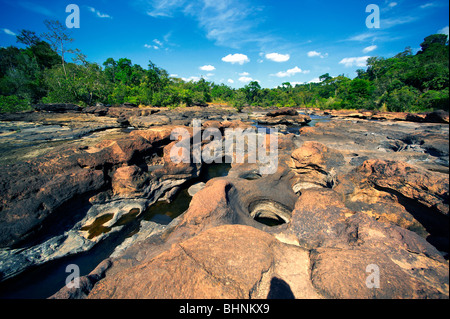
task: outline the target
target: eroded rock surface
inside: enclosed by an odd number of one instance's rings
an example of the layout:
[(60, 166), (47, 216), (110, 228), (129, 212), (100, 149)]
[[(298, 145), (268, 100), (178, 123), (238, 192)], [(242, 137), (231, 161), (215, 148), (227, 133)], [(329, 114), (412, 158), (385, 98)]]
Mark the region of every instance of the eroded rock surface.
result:
[[(295, 136), (279, 136), (285, 151), (280, 153), (281, 163), (276, 175), (258, 176), (253, 165), (236, 165), (226, 178), (212, 180), (195, 195), (188, 211), (163, 233), (140, 241), (114, 257), (112, 269), (93, 289), (88, 298), (265, 298), (277, 295), (305, 298), (448, 298), (448, 262), (440, 251), (426, 240), (426, 234), (420, 232), (421, 225), (406, 209), (395, 194), (387, 193), (387, 199), (376, 187), (376, 183), (382, 184), (386, 178), (390, 181), (389, 187), (397, 189), (418, 203), (421, 197), (434, 205), (439, 197), (443, 212), (448, 205), (448, 177), (439, 172), (429, 171), (407, 163), (394, 161), (368, 160), (355, 168), (338, 150), (329, 148), (318, 142), (303, 142), (301, 147), (290, 151), (290, 156), (286, 158), (286, 149), (296, 147)], [(355, 195), (344, 190), (351, 184), (355, 189), (363, 184), (373, 188), (365, 193), (368, 204), (381, 204), (378, 208), (364, 209), (351, 201)], [(272, 227), (259, 223), (252, 215), (252, 203), (256, 200), (265, 204), (259, 207), (272, 219), (283, 216), (285, 220), (281, 225)], [(375, 289), (368, 280), (373, 267), (380, 271), (379, 284)], [(381, 218), (383, 203), (389, 203), (391, 212), (398, 218)], [(387, 175), (367, 173), (367, 168), (380, 166), (389, 171)], [(171, 267), (168, 272), (156, 273), (167, 262)], [(140, 282), (138, 290), (126, 281), (134, 282), (138, 278)], [(299, 183), (309, 187), (298, 188)], [(410, 224), (402, 219), (410, 218)], [(351, 174), (360, 174), (357, 179)], [(131, 268), (132, 274), (126, 275)]]
[[(0, 124), (0, 146), (9, 149), (18, 146), (12, 158), (2, 154), (0, 228), (0, 264), (3, 280), (13, 276), (30, 266), (88, 250), (115, 231), (120, 231), (127, 220), (139, 218), (158, 198), (167, 197), (185, 183), (199, 175), (202, 164), (171, 162), (170, 152), (177, 142), (170, 140), (171, 131), (180, 124), (192, 135), (191, 121), (195, 118), (203, 119), (202, 129), (250, 128), (249, 118), (268, 125), (303, 125), (298, 134), (278, 134), (278, 166), (273, 174), (261, 174), (262, 163), (233, 163), (228, 175), (191, 187), (192, 199), (187, 210), (167, 225), (141, 219), (139, 230), (122, 242), (108, 258), (89, 274), (82, 277), (80, 289), (63, 288), (51, 298), (448, 298), (449, 187), (448, 178), (448, 127), (445, 114), (383, 114), (365, 111), (332, 113), (332, 118), (313, 126), (304, 126), (310, 118), (291, 109), (250, 115), (206, 108), (182, 112), (154, 109), (143, 109), (127, 105), (122, 107), (97, 106), (72, 113), (31, 112), (24, 115), (6, 115)], [(379, 270), (379, 285), (375, 289), (371, 271)], [(120, 128), (130, 125), (140, 129), (130, 131)], [(203, 141), (203, 150), (210, 141)]]

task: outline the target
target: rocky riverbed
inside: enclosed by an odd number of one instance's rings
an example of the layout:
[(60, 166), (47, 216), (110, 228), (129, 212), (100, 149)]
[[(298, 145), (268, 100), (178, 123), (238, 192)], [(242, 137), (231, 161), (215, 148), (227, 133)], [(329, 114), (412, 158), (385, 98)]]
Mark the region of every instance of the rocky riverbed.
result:
[[(292, 296), (296, 298), (448, 298), (449, 204), (449, 136), (448, 113), (440, 112), (426, 114), (380, 113), (364, 111), (278, 110), (273, 111), (250, 109), (240, 113), (225, 107), (187, 108), (172, 110), (149, 108), (99, 106), (82, 109), (75, 106), (39, 106), (35, 112), (0, 115), (0, 289), (4, 298), (15, 279), (57, 260), (89, 253), (117, 234), (127, 232), (100, 264), (80, 278), (81, 288), (54, 290), (52, 298), (258, 298)], [(202, 130), (215, 127), (222, 133), (228, 128), (277, 127), (277, 170), (272, 174), (261, 174), (261, 163), (232, 163), (228, 175), (199, 180), (206, 167), (204, 163), (173, 163), (169, 153), (177, 143), (169, 138), (174, 128), (185, 128), (193, 137), (192, 119), (202, 119)], [(172, 201), (181, 189), (186, 192), (187, 209), (165, 221), (144, 219), (145, 212), (161, 199)], [(370, 288), (367, 279), (374, 264), (379, 273), (379, 286)], [(211, 142), (207, 140), (202, 143), (203, 149)]]

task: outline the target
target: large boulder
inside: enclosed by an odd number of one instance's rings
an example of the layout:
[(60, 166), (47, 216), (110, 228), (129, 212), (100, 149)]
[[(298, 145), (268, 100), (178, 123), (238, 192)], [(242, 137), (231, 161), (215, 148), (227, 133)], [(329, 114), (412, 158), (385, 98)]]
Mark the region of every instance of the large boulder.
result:
[(318, 187), (332, 187), (335, 183), (337, 173), (344, 164), (344, 157), (340, 152), (328, 147), (321, 143), (309, 141), (307, 141), (299, 148), (292, 152), (290, 161), (288, 161), (288, 166), (292, 169), (296, 176), (292, 181), (292, 189), (297, 193), (304, 189)]
[(449, 209), (448, 203), (449, 197), (449, 179), (445, 174), (429, 171), (423, 169), (404, 162), (377, 160), (368, 160), (359, 168), (359, 172), (365, 176), (367, 180), (380, 189), (384, 189), (399, 193), (404, 196), (417, 202), (429, 208), (435, 209), (442, 214), (448, 215)]
[[(210, 298), (220, 299), (265, 298), (269, 296), (276, 298), (286, 295), (299, 298), (320, 298), (309, 281), (309, 259), (307, 251), (278, 242), (274, 237), (264, 232), (251, 227), (239, 225), (225, 225), (210, 229), (193, 238), (174, 245), (168, 250), (154, 258), (139, 265), (106, 277), (95, 286), (89, 295), (89, 298), (177, 298), (187, 299)], [(294, 258), (295, 262), (290, 261), (289, 256)]]
[(448, 298), (448, 265), (436, 249), (414, 233), (393, 225), (388, 225), (380, 223), (364, 214), (356, 213), (345, 220), (346, 227), (341, 230), (340, 240), (330, 241), (325, 245), (314, 250), (311, 255), (311, 261), (313, 265), (311, 276), (314, 287), (327, 298), (362, 299), (368, 299), (379, 298), (383, 299), (402, 298)]
[(283, 108), (277, 110), (271, 111), (266, 114), (266, 116), (271, 117), (275, 117), (285, 115), (291, 116), (295, 116), (299, 114), (298, 113), (295, 109), (287, 108)]
[(444, 123), (448, 124), (449, 122), (449, 113), (448, 111), (440, 110), (436, 110), (436, 111), (429, 113), (426, 115), (425, 120), (426, 122), (437, 123)]
[(68, 103), (55, 103), (51, 104), (37, 104), (33, 106), (36, 111), (57, 112), (57, 113), (74, 112), (78, 112), (82, 110), (83, 109), (79, 106), (74, 104)]

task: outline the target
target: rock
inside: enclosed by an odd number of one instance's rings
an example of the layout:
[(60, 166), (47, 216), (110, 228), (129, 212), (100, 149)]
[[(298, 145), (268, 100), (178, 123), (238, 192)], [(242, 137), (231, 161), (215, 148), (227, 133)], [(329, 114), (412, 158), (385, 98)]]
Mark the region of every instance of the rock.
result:
[[(350, 299), (399, 299), (405, 299), (418, 298), (422, 299), (431, 298), (445, 298), (445, 290), (440, 287), (429, 286), (418, 278), (409, 275), (392, 259), (381, 253), (363, 249), (344, 250), (338, 249), (319, 249), (313, 257), (313, 261), (315, 266), (312, 273), (313, 285), (328, 298)], [(380, 278), (379, 288), (373, 288), (369, 289), (371, 282), (369, 277), (373, 271), (372, 269), (379, 270)], [(369, 286), (365, 285), (367, 280), (369, 280)]]
[(138, 107), (138, 105), (134, 103), (126, 102), (124, 102), (121, 106), (126, 108), (133, 107)]
[(294, 192), (298, 192), (304, 189), (315, 187), (332, 187), (335, 183), (336, 176), (340, 167), (344, 165), (344, 158), (341, 153), (332, 149), (328, 148), (323, 144), (309, 141), (303, 144), (301, 148), (296, 149), (291, 155), (291, 160), (287, 163), (296, 174), (296, 178), (292, 180)]
[(87, 297), (91, 290), (94, 286), (96, 282), (103, 278), (105, 271), (111, 266), (111, 262), (108, 258), (102, 262), (90, 273), (86, 276), (81, 276), (79, 279), (79, 287), (74, 287), (70, 288), (66, 286), (56, 293), (47, 299), (81, 299)]
[(54, 159), (50, 161), (36, 161), (32, 163), (23, 163), (12, 166), (7, 170), (1, 170), (0, 177), (2, 181), (0, 188), (2, 195), (2, 209), (0, 217), (0, 247), (6, 247), (24, 240), (34, 230), (39, 229), (39, 225), (62, 205), (74, 197), (98, 190), (105, 185), (104, 171), (93, 169), (84, 169), (65, 163)]
[[(145, 163), (145, 154), (154, 151), (152, 143), (160, 147), (166, 143), (170, 142), (170, 129), (161, 130), (155, 129), (149, 133), (141, 132), (148, 140), (137, 134), (113, 140), (104, 139), (100, 143), (81, 148), (70, 146), (46, 154), (31, 161), (10, 165), (0, 171), (1, 180), (0, 191), (2, 195), (0, 221), (0, 247), (6, 247), (20, 242), (33, 234), (47, 218), (55, 213), (63, 204), (76, 197), (96, 192), (108, 185), (109, 176), (106, 172), (111, 170), (114, 197), (142, 196), (147, 192), (155, 191), (145, 187), (149, 186), (156, 187), (155, 181), (151, 183), (148, 174), (141, 174), (137, 166), (128, 164), (140, 158), (141, 163)], [(188, 164), (174, 165), (168, 160), (164, 168), (154, 172), (153, 180), (160, 178), (165, 183), (165, 187), (169, 187), (172, 182), (178, 184), (198, 174), (198, 168)]]
[(197, 192), (201, 190), (205, 187), (205, 183), (204, 182), (200, 182), (200, 183), (195, 184), (190, 187), (189, 186), (188, 192), (190, 196), (194, 196)]
[(365, 175), (369, 181), (381, 189), (385, 189), (397, 192), (408, 198), (412, 199), (430, 208), (435, 209), (444, 215), (448, 215), (449, 209), (448, 205), (449, 193), (449, 186), (448, 177), (443, 174), (429, 171), (411, 165), (403, 162), (376, 160), (368, 160), (360, 167), (359, 172)]
[(145, 175), (141, 169), (135, 165), (129, 166), (123, 166), (117, 169), (114, 173), (112, 177), (112, 187), (113, 195), (117, 196), (118, 195), (122, 197), (131, 195), (141, 191), (149, 181), (149, 177)]
[(375, 113), (371, 111), (361, 110), (350, 110), (343, 109), (339, 110), (331, 110), (327, 112), (327, 113), (333, 117), (344, 118), (355, 118), (364, 119), (371, 118), (374, 114)]
[(125, 116), (121, 116), (117, 118), (117, 124), (118, 122), (121, 127), (129, 127), (130, 125), (130, 124), (127, 117)]
[[(350, 212), (339, 199), (339, 195), (331, 190), (307, 190), (300, 198), (288, 227), (276, 228), (272, 235), (252, 227), (240, 225), (220, 225), (215, 227), (206, 219), (192, 218), (195, 205), (190, 205), (192, 225), (203, 226), (203, 230), (186, 237), (178, 234), (189, 225), (181, 223), (166, 230), (167, 235), (162, 234), (159, 240), (143, 240), (127, 249), (122, 257), (117, 257), (103, 279), (94, 286), (88, 298), (264, 298), (268, 297), (323, 298), (446, 298), (448, 294), (448, 265), (435, 248), (413, 233), (393, 225), (385, 225), (363, 214)], [(366, 284), (368, 276), (367, 267), (374, 265), (380, 269), (380, 288), (369, 289)], [(225, 209), (226, 202), (221, 201), (219, 205), (204, 203), (194, 210), (203, 211), (202, 216), (217, 216), (217, 210)], [(218, 181), (212, 184), (223, 188), (225, 181)], [(200, 194), (206, 199), (209, 192), (205, 189)], [(297, 242), (290, 240), (291, 234), (299, 237)], [(156, 244), (166, 237), (166, 245)], [(235, 214), (234, 210), (229, 210), (230, 217)]]
[(448, 251), (448, 233), (447, 229), (448, 219), (448, 178), (445, 174), (429, 171), (403, 162), (378, 160), (367, 160), (361, 166), (346, 174), (338, 176), (338, 182), (334, 190), (342, 195), (346, 206), (351, 210), (361, 212), (376, 219), (380, 222), (397, 225), (405, 229), (413, 231), (443, 251)]
[(85, 107), (83, 110), (84, 113), (94, 114), (98, 116), (105, 116), (108, 112), (108, 108), (103, 105), (97, 105), (95, 106)]
[(168, 125), (171, 121), (169, 117), (161, 114), (161, 115), (140, 116), (138, 117), (133, 116), (128, 118), (128, 120), (131, 126), (141, 128), (148, 128), (154, 126)]
[[(438, 251), (414, 233), (392, 225), (386, 226), (363, 214), (358, 213), (346, 219), (347, 229), (342, 232), (341, 238), (346, 240), (346, 244), (342, 243), (337, 247), (321, 247), (313, 251), (311, 255), (311, 261), (314, 265), (311, 276), (314, 287), (327, 298), (353, 298), (369, 299), (378, 298), (446, 298), (448, 294), (448, 277), (446, 261), (439, 255)], [(379, 288), (369, 288), (373, 280), (369, 276), (373, 273), (374, 269), (379, 270)]]
[(353, 214), (344, 204), (341, 200), (339, 194), (330, 189), (308, 189), (303, 191), (295, 205), (290, 222), (288, 225), (288, 233), (294, 235), (298, 240), (300, 246), (307, 249), (311, 249), (326, 245), (326, 242), (335, 241), (340, 235), (345, 226), (345, 218)]
[[(289, 290), (291, 294), (298, 298), (320, 298), (307, 279), (309, 275), (309, 259), (306, 251), (277, 242), (273, 236), (248, 226), (234, 225), (227, 225), (210, 229), (193, 238), (178, 244), (149, 261), (129, 269), (125, 272), (118, 272), (114, 275), (108, 276), (97, 284), (90, 294), (88, 298), (185, 298), (189, 299), (206, 298), (264, 298), (271, 294), (279, 295), (278, 286), (274, 282), (282, 281), (286, 283), (284, 290)], [(287, 262), (285, 254), (297, 258), (295, 264)]]
[(60, 113), (71, 112), (78, 112), (82, 110), (83, 109), (79, 106), (74, 104), (66, 103), (55, 103), (51, 104), (37, 104), (33, 106), (35, 110), (39, 111), (54, 112)]
[(406, 121), (417, 122), (425, 122), (426, 120), (426, 116), (425, 114), (415, 113), (408, 113), (406, 116)]
[(281, 108), (283, 109), (278, 109), (267, 113), (266, 116), (271, 117), (275, 117), (285, 115), (291, 116), (295, 116), (299, 114), (298, 113), (297, 110), (289, 108)]
[(307, 115), (299, 114), (293, 115), (295, 116), (287, 115), (267, 116), (260, 118), (256, 120), (259, 124), (272, 125), (305, 125), (311, 121), (311, 118)]
[(435, 123), (444, 123), (448, 124), (449, 122), (449, 113), (443, 110), (436, 110), (426, 115), (425, 120), (426, 122)]
[[(448, 168), (448, 125), (406, 121), (370, 121), (365, 120), (377, 115), (370, 111), (351, 111), (339, 118), (300, 129), (300, 135), (278, 133), (278, 167), (274, 174), (261, 174), (262, 163), (233, 163), (227, 176), (212, 179), (204, 185), (199, 184), (186, 211), (166, 225), (140, 220), (140, 230), (125, 240), (99, 269), (81, 278), (81, 289), (68, 291), (65, 287), (52, 298), (448, 298), (448, 262), (443, 257), (448, 251)], [(0, 236), (4, 248), (0, 249), (0, 271), (5, 278), (10, 278), (28, 267), (90, 249), (115, 232), (128, 228), (121, 223), (125, 218), (140, 217), (148, 206), (200, 173), (201, 164), (172, 162), (170, 152), (177, 142), (169, 139), (175, 123), (189, 123), (194, 118), (202, 119), (202, 128), (244, 127), (248, 125), (227, 110), (202, 109), (162, 110), (154, 116), (153, 109), (109, 107), (106, 116), (84, 113), (53, 113), (35, 112), (22, 115), (0, 116), (3, 121), (31, 120), (42, 125), (36, 128), (29, 123), (17, 132), (18, 123), (0, 123), (0, 145), (18, 145), (19, 138), (36, 143), (47, 128), (51, 134), (73, 134), (73, 127), (91, 131), (89, 138), (75, 138), (54, 148), (41, 147), (39, 153), (25, 153), (14, 165), (2, 166), (0, 173)], [(128, 133), (116, 128), (118, 117), (149, 127)], [(380, 288), (369, 289), (366, 284), (369, 272), (377, 267), (380, 271)], [(269, 121), (295, 123), (300, 115), (280, 114), (263, 118)], [(173, 125), (154, 126), (154, 118), (163, 122)], [(100, 232), (91, 231), (94, 224), (100, 228)], [(104, 129), (113, 122), (115, 130)]]

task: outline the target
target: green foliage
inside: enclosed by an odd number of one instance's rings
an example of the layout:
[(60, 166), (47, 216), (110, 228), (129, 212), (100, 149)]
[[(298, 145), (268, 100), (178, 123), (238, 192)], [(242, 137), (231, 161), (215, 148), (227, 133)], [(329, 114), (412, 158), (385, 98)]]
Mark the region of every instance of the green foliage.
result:
[[(367, 60), (367, 68), (356, 70), (357, 76), (353, 79), (343, 75), (333, 77), (328, 73), (321, 75), (318, 83), (292, 84), (286, 81), (276, 88), (262, 88), (256, 80), (239, 89), (234, 89), (224, 84), (217, 84), (203, 79), (187, 82), (181, 79), (169, 77), (168, 72), (149, 61), (146, 69), (126, 58), (114, 59), (110, 57), (101, 65), (88, 62), (80, 52), (67, 47), (73, 40), (64, 26), (57, 21), (45, 21), (48, 32), (42, 35), (46, 42), (33, 32), (28, 30), (21, 30), (16, 39), (26, 48), (22, 49), (16, 47), (0, 48), (0, 99), (2, 112), (10, 112), (26, 109), (33, 103), (45, 102), (50, 103), (76, 103), (82, 105), (94, 105), (99, 102), (106, 104), (119, 105), (125, 102), (163, 107), (206, 105), (211, 102), (230, 104), (240, 112), (245, 105), (268, 107), (315, 107), (323, 109), (373, 109), (389, 111), (404, 111), (417, 112), (438, 109), (449, 110), (449, 53), (446, 35), (432, 35), (425, 38), (418, 53), (414, 56), (410, 47), (391, 58), (372, 57)], [(77, 54), (72, 63), (66, 61), (67, 54)]]
[(233, 99), (232, 102), (233, 107), (237, 109), (239, 113), (240, 112), (241, 112), (243, 108), (246, 104), (247, 99), (247, 95), (245, 91), (241, 89), (236, 91)]
[(17, 112), (21, 111), (28, 110), (30, 109), (30, 105), (29, 101), (20, 98), (14, 95), (6, 96), (0, 95), (0, 113), (13, 112)]

